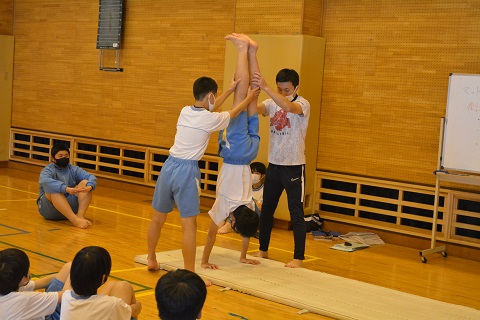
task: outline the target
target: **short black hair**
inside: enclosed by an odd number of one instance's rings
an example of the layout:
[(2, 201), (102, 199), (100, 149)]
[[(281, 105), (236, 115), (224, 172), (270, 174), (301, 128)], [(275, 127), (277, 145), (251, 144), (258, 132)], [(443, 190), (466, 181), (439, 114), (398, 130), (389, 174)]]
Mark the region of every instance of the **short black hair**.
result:
[(70, 155), (70, 151), (69, 149), (66, 145), (62, 143), (57, 143), (59, 144), (55, 144), (51, 149), (51, 154), (52, 158), (55, 158), (56, 154), (61, 151), (67, 151)]
[(203, 100), (206, 95), (211, 92), (216, 95), (218, 88), (218, 86), (214, 79), (207, 77), (200, 77), (194, 82), (193, 87), (193, 94), (196, 101), (198, 101)]
[(257, 172), (261, 174), (262, 175), (266, 174), (266, 165), (261, 162), (252, 162), (250, 165), (251, 171), (253, 172)]
[(18, 290), (20, 282), (23, 277), (27, 277), (30, 266), (29, 258), (24, 251), (14, 248), (8, 248), (0, 251), (0, 295), (6, 295), (10, 293)]
[(235, 222), (232, 228), (243, 237), (253, 237), (256, 233), (258, 229), (259, 223), (259, 217), (257, 213), (246, 206), (242, 205), (235, 209), (232, 213), (235, 219)]
[(207, 291), (205, 283), (197, 274), (191, 271), (183, 269), (178, 269), (175, 271), (170, 271), (162, 276), (158, 281), (155, 290), (155, 296), (160, 319), (165, 320), (195, 320), (200, 313), (206, 299)]
[(298, 86), (299, 82), (299, 76), (297, 72), (295, 70), (291, 69), (284, 68), (277, 73), (276, 78), (276, 82), (291, 82), (294, 87)]
[(110, 255), (106, 249), (96, 246), (90, 246), (82, 249), (76, 254), (72, 262), (70, 273), (71, 285), (75, 293), (79, 295), (93, 295), (97, 294), (97, 289), (106, 281), (111, 270), (111, 264), (112, 264)]

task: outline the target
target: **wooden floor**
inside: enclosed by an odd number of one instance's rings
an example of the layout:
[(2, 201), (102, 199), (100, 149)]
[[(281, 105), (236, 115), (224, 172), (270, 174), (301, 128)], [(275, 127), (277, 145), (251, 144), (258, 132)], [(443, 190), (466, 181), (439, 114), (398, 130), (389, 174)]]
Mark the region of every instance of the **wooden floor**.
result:
[[(0, 249), (15, 247), (25, 250), (30, 257), (32, 275), (39, 276), (56, 272), (64, 262), (70, 261), (78, 250), (85, 246), (96, 245), (106, 247), (113, 259), (112, 278), (128, 280), (134, 285), (137, 297), (144, 306), (139, 319), (156, 319), (157, 315), (153, 289), (158, 279), (164, 272), (147, 272), (146, 267), (133, 261), (135, 255), (146, 254), (146, 234), (152, 210), (150, 197), (135, 192), (134, 186), (125, 191), (98, 186), (87, 216), (94, 224), (90, 229), (82, 230), (74, 227), (68, 222), (50, 222), (43, 219), (38, 213), (35, 202), (38, 190), (38, 174), (0, 167)], [(387, 244), (351, 253), (330, 250), (331, 242), (314, 241), (311, 235), (307, 235), (305, 268), (320, 271), (438, 300), (480, 309), (480, 262), (453, 257), (443, 258), (439, 253), (428, 257), (428, 264), (421, 263), (418, 250)], [(296, 313), (300, 310), (233, 291), (221, 291), (219, 286), (210, 286), (203, 313), (203, 319), (299, 319), (308, 320), (329, 318), (310, 313), (301, 315)], [(291, 231), (273, 229), (269, 258), (284, 262), (292, 259), (293, 237)], [(181, 248), (181, 232), (179, 214), (174, 212), (167, 221), (157, 251), (173, 250)], [(240, 250), (240, 237), (234, 233), (217, 237), (216, 246)], [(204, 211), (198, 218), (197, 246), (204, 245), (209, 221), (209, 215)], [(253, 253), (258, 247), (257, 239), (252, 239), (250, 247)], [(329, 290), (318, 283), (318, 290)]]

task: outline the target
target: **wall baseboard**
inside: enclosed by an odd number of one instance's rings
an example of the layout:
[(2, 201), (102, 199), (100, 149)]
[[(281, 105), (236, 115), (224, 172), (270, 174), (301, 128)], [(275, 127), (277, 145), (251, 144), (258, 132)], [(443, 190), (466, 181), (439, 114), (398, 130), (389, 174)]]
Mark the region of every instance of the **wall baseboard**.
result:
[[(101, 186), (115, 189), (126, 190), (137, 193), (149, 196), (153, 196), (154, 192), (154, 186), (139, 185), (139, 184), (122, 181), (115, 180), (102, 177), (97, 177), (98, 183)], [(6, 167), (13, 169), (24, 171), (32, 173), (39, 174), (43, 167), (41, 166), (29, 164), (13, 161), (7, 161), (3, 162), (0, 162), (0, 167), (2, 167), (2, 164)], [(207, 212), (213, 206), (215, 199), (210, 197), (201, 196), (200, 199), (201, 212)], [(275, 227), (287, 230), (287, 226), (283, 226), (284, 224), (290, 222), (286, 221), (276, 220), (275, 223)]]

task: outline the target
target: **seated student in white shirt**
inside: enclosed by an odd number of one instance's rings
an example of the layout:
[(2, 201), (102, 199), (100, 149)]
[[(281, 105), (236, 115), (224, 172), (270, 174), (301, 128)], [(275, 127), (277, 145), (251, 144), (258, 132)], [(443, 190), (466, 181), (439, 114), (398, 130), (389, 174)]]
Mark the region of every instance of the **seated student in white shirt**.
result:
[(78, 252), (72, 262), (70, 275), (71, 285), (74, 290), (66, 290), (63, 296), (61, 310), (61, 319), (75, 320), (84, 319), (121, 320), (129, 320), (138, 316), (142, 307), (140, 302), (136, 300), (132, 285), (125, 281), (114, 281), (106, 282), (110, 273), (112, 264), (110, 255), (106, 249), (96, 246), (90, 246), (82, 249)]
[[(24, 251), (14, 248), (8, 248), (0, 251), (0, 318), (3, 320), (14, 320), (23, 319), (27, 320), (50, 319), (59, 320), (59, 304), (61, 300), (64, 289), (69, 288), (69, 275), (71, 263), (66, 263), (58, 273), (47, 276), (40, 279), (31, 280), (29, 272), (30, 266), (29, 258)], [(45, 292), (33, 292), (39, 289), (45, 289)]]

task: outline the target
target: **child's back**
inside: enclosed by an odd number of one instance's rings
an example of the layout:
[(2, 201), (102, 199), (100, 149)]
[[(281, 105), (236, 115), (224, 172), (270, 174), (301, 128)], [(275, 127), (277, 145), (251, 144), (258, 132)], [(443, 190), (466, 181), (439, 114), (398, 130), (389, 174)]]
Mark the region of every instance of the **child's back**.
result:
[(132, 285), (125, 281), (112, 281), (106, 282), (111, 270), (111, 258), (107, 250), (101, 247), (91, 246), (82, 249), (78, 252), (72, 262), (70, 274), (70, 279), (73, 290), (66, 290), (63, 295), (60, 316), (61, 320), (99, 319), (106, 320), (129, 320), (133, 317), (137, 317), (141, 310), (141, 305), (135, 298)]
[(122, 299), (115, 297), (101, 294), (93, 295), (88, 297), (76, 295), (72, 290), (66, 290), (62, 298), (61, 315), (61, 319), (77, 320), (90, 319), (115, 320), (120, 319), (125, 319), (129, 320), (131, 317), (132, 310), (130, 306), (125, 303)]

